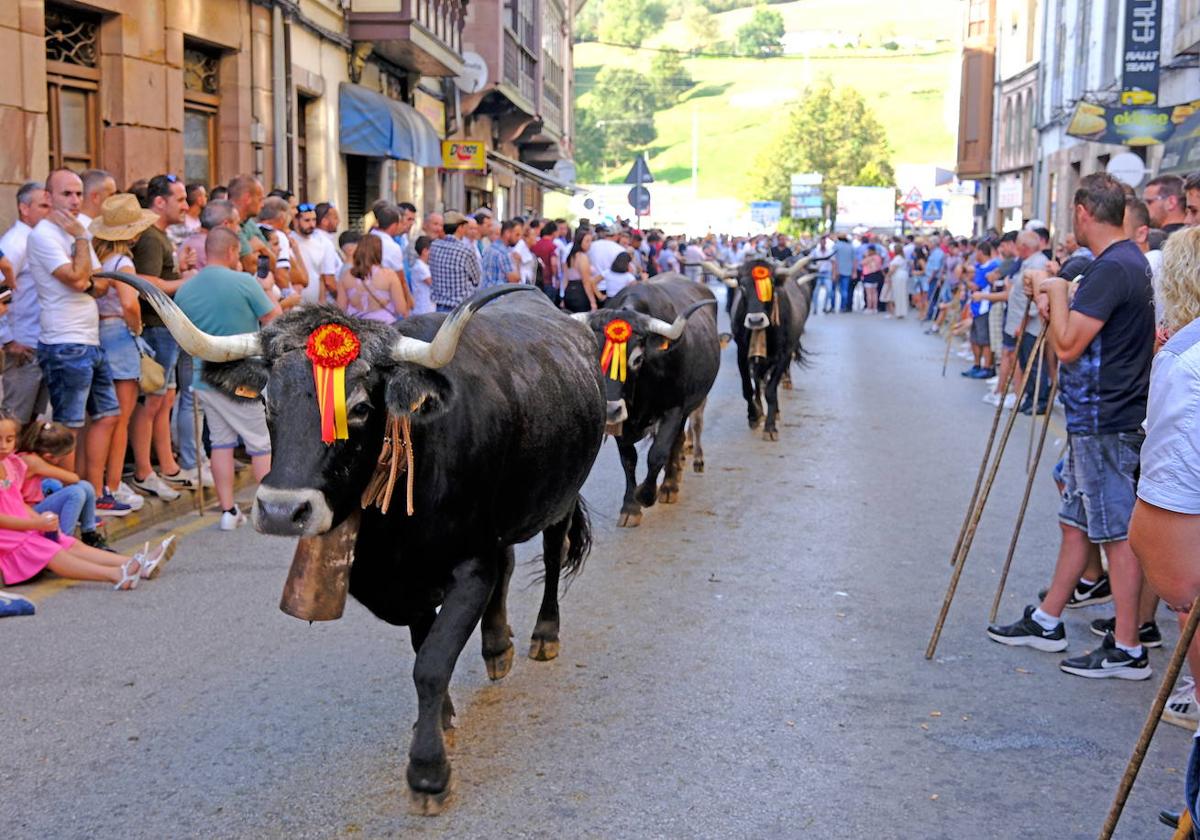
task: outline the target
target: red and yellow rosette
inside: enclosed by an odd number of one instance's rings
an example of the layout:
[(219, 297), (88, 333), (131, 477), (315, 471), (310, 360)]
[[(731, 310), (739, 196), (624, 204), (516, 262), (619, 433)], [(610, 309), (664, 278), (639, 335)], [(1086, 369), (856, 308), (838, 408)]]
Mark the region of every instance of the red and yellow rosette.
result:
[(338, 324), (325, 324), (313, 331), (307, 340), (306, 354), (313, 364), (314, 376), (320, 413), (322, 441), (327, 444), (348, 438), (345, 374), (346, 367), (359, 357), (361, 346), (358, 338), (350, 329)]
[(772, 300), (773, 288), (771, 275), (771, 271), (768, 267), (761, 265), (755, 265), (751, 271), (751, 275), (754, 282), (758, 299), (763, 303), (768, 303)]
[(601, 369), (610, 379), (621, 382), (625, 382), (627, 374), (627, 343), (633, 332), (631, 325), (625, 320), (617, 319), (608, 323), (603, 330), (606, 340), (602, 353)]

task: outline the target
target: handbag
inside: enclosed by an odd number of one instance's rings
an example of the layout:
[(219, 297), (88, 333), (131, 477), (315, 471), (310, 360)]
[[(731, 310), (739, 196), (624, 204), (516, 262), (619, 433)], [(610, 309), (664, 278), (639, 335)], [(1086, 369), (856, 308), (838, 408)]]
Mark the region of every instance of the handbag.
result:
[(142, 394), (155, 394), (164, 388), (166, 381), (165, 371), (162, 365), (154, 359), (144, 341), (139, 337), (135, 336), (135, 341), (140, 357), (140, 367), (139, 384)]

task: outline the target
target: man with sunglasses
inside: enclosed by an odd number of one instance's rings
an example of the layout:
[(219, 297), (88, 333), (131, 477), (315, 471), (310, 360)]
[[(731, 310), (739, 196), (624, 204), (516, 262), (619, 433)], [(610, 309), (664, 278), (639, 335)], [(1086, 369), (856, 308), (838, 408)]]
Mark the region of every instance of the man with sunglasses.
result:
[(317, 232), (316, 208), (313, 204), (305, 202), (298, 205), (293, 224), (296, 248), (307, 271), (308, 282), (301, 292), (301, 299), (305, 302), (318, 302), (327, 300), (336, 293), (336, 279), (340, 265), (340, 260), (336, 248), (331, 239)]

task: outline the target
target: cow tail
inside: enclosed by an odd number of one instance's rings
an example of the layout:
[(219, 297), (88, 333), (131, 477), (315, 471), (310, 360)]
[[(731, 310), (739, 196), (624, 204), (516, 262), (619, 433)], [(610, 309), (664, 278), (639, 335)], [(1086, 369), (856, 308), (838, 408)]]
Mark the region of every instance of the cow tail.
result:
[(583, 498), (579, 496), (574, 510), (572, 514), (567, 536), (568, 540), (568, 548), (562, 564), (562, 571), (565, 579), (571, 579), (580, 572), (591, 551), (593, 543), (593, 535), (588, 508)]

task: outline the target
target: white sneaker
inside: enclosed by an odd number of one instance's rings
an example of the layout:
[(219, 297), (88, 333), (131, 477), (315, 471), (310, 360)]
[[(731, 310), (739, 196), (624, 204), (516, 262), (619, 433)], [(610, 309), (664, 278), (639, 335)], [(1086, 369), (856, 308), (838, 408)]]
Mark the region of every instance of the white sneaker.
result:
[(119, 502), (129, 506), (132, 511), (139, 511), (143, 506), (145, 501), (144, 497), (137, 493), (124, 482), (120, 482), (115, 491), (111, 491), (114, 498)]
[(223, 531), (232, 531), (236, 529), (246, 521), (246, 516), (241, 512), (239, 508), (235, 505), (233, 512), (223, 512), (220, 519), (219, 529)]
[(993, 391), (988, 391), (983, 397), (982, 401), (993, 406), (998, 405), (1000, 400), (999, 394)]
[[(196, 468), (181, 468), (179, 473), (174, 477), (166, 479), (193, 489), (196, 487), (198, 472)], [(215, 485), (211, 472), (206, 463), (199, 471), (200, 478), (205, 488), (212, 489)]]
[(1010, 393), (1005, 397), (1004, 406), (1005, 409), (1011, 409), (1016, 405), (1017, 401), (1017, 394)]
[(1197, 703), (1195, 695), (1195, 683), (1193, 678), (1186, 676), (1179, 678), (1176, 689), (1169, 698), (1161, 715), (1161, 721), (1195, 731), (1200, 723), (1200, 707)]
[(171, 487), (159, 477), (157, 473), (151, 472), (145, 479), (139, 480), (135, 477), (132, 481), (132, 486), (137, 490), (154, 495), (166, 501), (172, 501), (180, 498), (180, 493)]
[(999, 375), (992, 377), (985, 381), (985, 384), (992, 387), (996, 386), (999, 382)]

